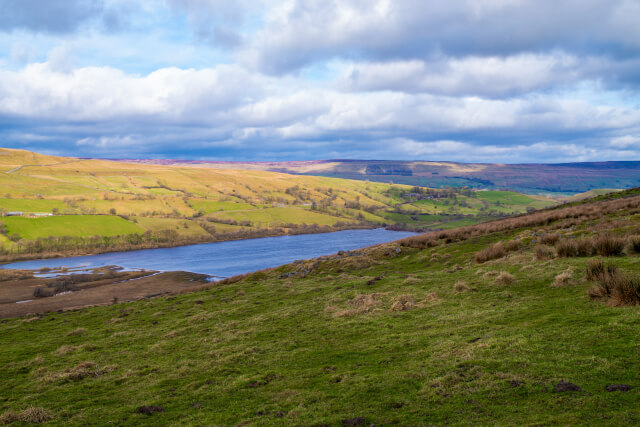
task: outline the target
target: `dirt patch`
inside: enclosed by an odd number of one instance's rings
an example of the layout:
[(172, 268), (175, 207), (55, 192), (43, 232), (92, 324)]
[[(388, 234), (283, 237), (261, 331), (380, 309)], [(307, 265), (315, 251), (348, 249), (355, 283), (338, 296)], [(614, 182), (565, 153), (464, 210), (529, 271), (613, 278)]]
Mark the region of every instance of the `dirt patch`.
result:
[(354, 417), (356, 418), (345, 419), (340, 422), (344, 426), (358, 426), (365, 425), (366, 421), (367, 420), (363, 417)]
[(84, 283), (80, 290), (44, 298), (33, 298), (34, 287), (46, 287), (42, 279), (31, 279), (7, 281), (0, 282), (0, 318), (24, 316), (30, 314), (40, 314), (48, 312), (72, 310), (91, 306), (112, 304), (116, 301), (125, 302), (146, 298), (194, 290), (211, 285), (205, 282), (206, 276), (185, 272), (169, 272), (150, 275), (147, 271), (145, 277), (124, 280), (120, 277)]
[(140, 406), (134, 411), (139, 414), (149, 415), (149, 416), (155, 413), (161, 412), (165, 411), (163, 407), (159, 406)]
[(633, 389), (633, 387), (628, 385), (622, 384), (610, 384), (612, 385), (607, 385), (606, 390), (609, 392), (615, 392), (619, 391), (621, 392), (625, 392), (629, 391)]
[(569, 382), (561, 381), (559, 383), (554, 386), (553, 392), (555, 393), (568, 392), (581, 391), (581, 389), (579, 386)]

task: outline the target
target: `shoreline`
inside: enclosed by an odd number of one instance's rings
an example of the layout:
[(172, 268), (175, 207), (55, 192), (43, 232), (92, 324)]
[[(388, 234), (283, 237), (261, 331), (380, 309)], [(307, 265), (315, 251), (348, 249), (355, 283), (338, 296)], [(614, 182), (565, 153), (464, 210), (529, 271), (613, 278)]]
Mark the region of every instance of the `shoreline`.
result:
[(17, 262), (79, 257), (121, 252), (132, 252), (141, 250), (170, 248), (204, 244), (249, 240), (263, 238), (302, 235), (319, 234), (325, 234), (335, 232), (353, 230), (372, 230), (380, 228), (392, 231), (397, 231), (381, 225), (372, 225), (370, 226), (346, 227), (334, 228), (320, 231), (291, 233), (292, 232), (277, 233), (277, 232), (255, 237), (237, 238), (206, 240), (183, 241), (176, 244), (170, 243), (169, 244), (163, 243), (152, 245), (141, 245), (138, 247), (126, 249), (127, 248), (104, 248), (104, 250), (95, 250), (84, 252), (72, 252), (21, 254), (15, 254), (15, 258), (11, 259), (6, 259), (7, 255), (0, 255), (0, 268), (8, 264), (18, 263)]

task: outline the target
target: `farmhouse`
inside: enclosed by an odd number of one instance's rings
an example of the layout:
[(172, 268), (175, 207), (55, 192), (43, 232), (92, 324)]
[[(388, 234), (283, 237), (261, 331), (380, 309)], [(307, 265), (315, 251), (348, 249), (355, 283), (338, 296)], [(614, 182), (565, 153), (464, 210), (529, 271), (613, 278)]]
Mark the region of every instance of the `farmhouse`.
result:
[(23, 216), (23, 212), (17, 211), (15, 212), (6, 212), (5, 216)]

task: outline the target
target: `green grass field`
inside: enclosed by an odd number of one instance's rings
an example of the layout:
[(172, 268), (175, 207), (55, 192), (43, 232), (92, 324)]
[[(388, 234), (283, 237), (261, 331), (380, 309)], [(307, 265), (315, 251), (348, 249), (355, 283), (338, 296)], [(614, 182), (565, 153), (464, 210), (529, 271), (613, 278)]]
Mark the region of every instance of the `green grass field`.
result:
[(281, 208), (272, 208), (256, 209), (248, 211), (230, 211), (213, 214), (212, 216), (218, 218), (224, 218), (239, 221), (250, 221), (256, 224), (274, 226), (287, 223), (302, 224), (334, 225), (338, 221), (348, 222), (351, 220), (322, 213), (299, 207), (283, 207)]
[(252, 205), (246, 203), (227, 201), (210, 201), (204, 200), (194, 199), (190, 201), (190, 202), (194, 209), (203, 211), (206, 214), (208, 214), (220, 211), (225, 211), (248, 210), (255, 209), (256, 207)]
[(30, 199), (12, 199), (0, 198), (0, 209), (4, 209), (8, 211), (35, 212), (51, 212), (53, 208), (58, 210), (61, 211), (68, 207), (60, 200)]
[[(418, 239), (405, 245), (394, 243), (330, 259), (289, 265), (188, 294), (0, 322), (0, 417), (36, 406), (51, 416), (51, 425), (392, 425), (637, 425), (640, 421), (640, 361), (638, 343), (640, 306), (613, 307), (589, 298), (587, 291), (593, 284), (586, 276), (586, 264), (597, 257), (536, 259), (539, 235), (559, 233), (565, 237), (606, 233), (621, 237), (636, 233), (640, 200), (636, 200), (604, 215), (606, 206), (576, 214), (572, 210), (540, 226), (537, 221), (517, 223), (500, 231), (472, 233), (456, 242), (456, 231), (421, 249)], [(481, 264), (474, 262), (474, 254), (499, 241), (519, 243), (512, 251), (497, 259)], [(640, 255), (627, 248), (623, 254), (604, 260), (638, 276)], [(163, 410), (147, 416), (137, 413), (139, 406), (158, 406)], [(612, 383), (632, 386), (630, 392), (606, 391)], [(572, 382), (577, 391), (559, 391), (560, 382)], [(299, 274), (302, 265), (311, 272)], [(570, 279), (556, 284), (561, 275)], [(573, 228), (563, 226), (568, 218)], [(512, 279), (498, 280), (509, 273)]]
[(153, 231), (174, 230), (183, 236), (208, 236), (208, 233), (194, 221), (180, 219), (166, 218), (157, 218), (135, 217), (136, 224), (145, 230)]
[(58, 216), (39, 218), (13, 217), (8, 217), (2, 218), (2, 222), (7, 226), (10, 235), (18, 233), (23, 239), (32, 239), (43, 238), (51, 236), (71, 236), (78, 237), (98, 235), (109, 236), (137, 233), (143, 233), (145, 230), (135, 224), (125, 220), (117, 216), (95, 215), (71, 215), (69, 216)]

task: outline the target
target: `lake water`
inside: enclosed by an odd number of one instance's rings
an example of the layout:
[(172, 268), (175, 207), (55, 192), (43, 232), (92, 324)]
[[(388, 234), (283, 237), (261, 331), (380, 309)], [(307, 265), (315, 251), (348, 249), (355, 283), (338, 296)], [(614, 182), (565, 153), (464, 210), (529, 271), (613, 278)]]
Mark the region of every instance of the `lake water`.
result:
[(417, 233), (389, 231), (382, 228), (372, 230), (350, 230), (328, 233), (273, 237), (192, 245), (179, 247), (108, 253), (95, 255), (19, 262), (2, 266), (0, 268), (33, 269), (65, 267), (70, 268), (92, 268), (110, 265), (117, 265), (125, 268), (170, 271), (187, 271), (221, 277), (227, 277), (285, 264), (298, 260), (333, 254), (341, 250), (346, 251), (392, 241), (413, 235)]

